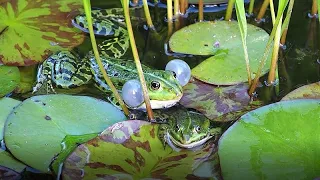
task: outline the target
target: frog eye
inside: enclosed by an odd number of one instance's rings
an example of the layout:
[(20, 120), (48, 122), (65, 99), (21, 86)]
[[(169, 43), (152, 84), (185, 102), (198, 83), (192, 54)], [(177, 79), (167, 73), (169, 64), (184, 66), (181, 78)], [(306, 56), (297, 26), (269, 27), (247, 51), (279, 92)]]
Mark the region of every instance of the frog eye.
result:
[(152, 81), (151, 84), (151, 88), (154, 90), (158, 90), (160, 87), (160, 83), (156, 81)]
[(195, 128), (196, 132), (199, 132), (201, 130), (200, 126), (196, 126)]

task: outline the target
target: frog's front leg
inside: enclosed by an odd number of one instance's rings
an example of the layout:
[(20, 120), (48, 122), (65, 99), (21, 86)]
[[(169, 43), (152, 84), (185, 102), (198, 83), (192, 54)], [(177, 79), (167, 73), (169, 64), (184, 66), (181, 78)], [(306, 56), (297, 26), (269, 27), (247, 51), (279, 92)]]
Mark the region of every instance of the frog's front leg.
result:
[(166, 147), (167, 142), (168, 144), (167, 139), (170, 137), (167, 137), (169, 126), (168, 124), (160, 124), (159, 126), (158, 133), (158, 137), (162, 143), (162, 144), (165, 150)]
[(53, 86), (54, 83), (58, 87), (67, 89), (75, 87), (80, 86), (87, 83), (91, 80), (92, 76), (91, 70), (87, 60), (81, 60), (70, 52), (68, 51), (61, 51), (52, 55), (43, 62), (43, 64), (39, 66), (38, 71), (37, 78), (37, 82), (33, 89), (33, 93), (38, 92), (44, 85), (46, 88), (46, 93), (55, 93)]
[(218, 136), (222, 134), (221, 133), (222, 131), (220, 127), (216, 127), (218, 128), (214, 128), (210, 129), (210, 135), (214, 136)]

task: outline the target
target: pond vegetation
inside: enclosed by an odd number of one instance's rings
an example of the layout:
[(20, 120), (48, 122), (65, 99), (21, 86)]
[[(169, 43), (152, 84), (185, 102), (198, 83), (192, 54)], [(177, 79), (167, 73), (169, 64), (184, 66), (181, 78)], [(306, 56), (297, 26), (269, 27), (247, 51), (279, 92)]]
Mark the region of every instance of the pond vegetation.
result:
[(263, 1), (225, 0), (160, 0), (124, 0), (94, 1), (60, 0), (56, 1), (42, 0), (1, 0), (0, 8), (0, 179), (235, 179), (316, 179), (320, 177), (319, 141), (318, 130), (320, 126), (320, 75), (318, 13), (320, 0), (297, 2), (293, 0)]

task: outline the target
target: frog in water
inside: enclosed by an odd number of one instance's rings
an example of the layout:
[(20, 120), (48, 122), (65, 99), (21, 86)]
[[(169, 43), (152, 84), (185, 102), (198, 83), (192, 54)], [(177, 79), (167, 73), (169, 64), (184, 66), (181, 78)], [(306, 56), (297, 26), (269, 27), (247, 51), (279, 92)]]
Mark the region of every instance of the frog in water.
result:
[[(135, 79), (139, 80), (134, 60), (120, 59), (125, 53), (129, 46), (129, 40), (128, 33), (123, 22), (123, 16), (118, 14), (116, 10), (92, 10), (93, 24), (94, 34), (108, 36), (113, 36), (103, 41), (98, 47), (103, 65), (108, 75), (116, 88), (120, 93), (123, 86), (128, 80)], [(55, 93), (53, 83), (56, 87), (67, 89), (77, 87), (88, 83), (93, 80), (98, 88), (104, 92), (112, 92), (105, 81), (94, 56), (91, 50), (82, 60), (78, 55), (68, 51), (60, 51), (47, 58), (38, 68), (37, 83), (33, 89), (33, 92), (37, 92), (42, 86), (46, 87), (47, 93)], [(170, 71), (158, 70), (152, 69), (144, 65), (142, 65), (150, 99), (152, 109), (167, 108), (173, 106), (182, 98), (182, 87), (176, 78), (174, 73)], [(88, 32), (88, 27), (85, 15), (81, 14), (72, 19), (72, 24), (83, 31)], [(144, 102), (137, 107), (128, 107), (132, 109), (138, 109), (145, 110), (145, 104)], [(112, 94), (108, 99), (117, 106), (120, 106)]]
[[(162, 142), (165, 148), (167, 144), (173, 149), (177, 151), (181, 149), (187, 149), (196, 150), (201, 147), (210, 140), (217, 137), (221, 134), (221, 127), (214, 127), (210, 120), (202, 114), (194, 111), (190, 111), (185, 108), (181, 106), (176, 106), (167, 109), (155, 110), (154, 111), (155, 120), (159, 123), (158, 137)], [(141, 112), (135, 112), (133, 111), (129, 119), (147, 119), (145, 113)]]

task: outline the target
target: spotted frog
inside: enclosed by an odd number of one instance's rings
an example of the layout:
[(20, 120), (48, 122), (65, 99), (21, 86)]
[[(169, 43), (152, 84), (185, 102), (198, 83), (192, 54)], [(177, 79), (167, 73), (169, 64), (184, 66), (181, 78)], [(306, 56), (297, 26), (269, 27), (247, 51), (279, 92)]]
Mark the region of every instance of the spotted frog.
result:
[[(33, 89), (33, 92), (37, 92), (41, 88), (45, 87), (46, 93), (55, 93), (53, 85), (59, 88), (72, 88), (87, 84), (92, 80), (98, 88), (104, 92), (111, 93), (109, 100), (116, 105), (119, 106), (118, 102), (114, 98), (109, 87), (105, 81), (96, 61), (93, 51), (90, 51), (84, 58), (80, 58), (79, 55), (69, 51), (60, 51), (47, 58), (38, 68), (37, 83)], [(112, 36), (98, 45), (98, 49), (100, 53), (100, 57), (105, 70), (118, 91), (120, 92), (125, 82), (132, 79), (139, 79), (135, 64), (133, 60), (121, 59), (129, 47), (129, 38), (127, 30), (125, 27), (123, 16), (114, 9), (108, 10), (92, 10), (93, 28), (96, 35)], [(156, 70), (146, 66), (142, 65), (150, 99), (152, 109), (168, 108), (176, 104), (182, 98), (182, 88), (175, 76), (173, 72), (162, 70)], [(72, 20), (72, 24), (83, 31), (88, 32), (88, 26), (85, 14), (79, 14)], [(128, 107), (132, 109), (137, 109), (146, 110), (144, 102), (137, 107)]]

